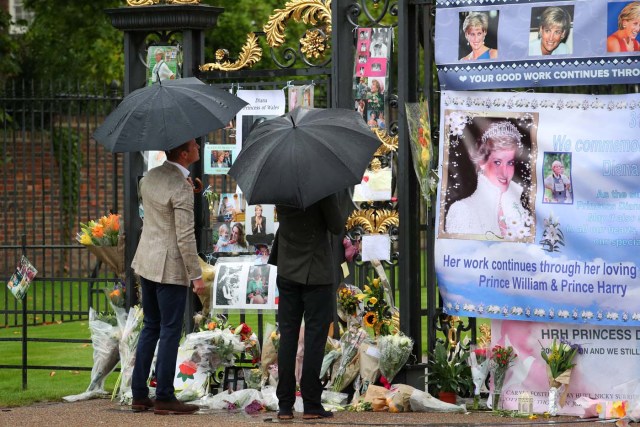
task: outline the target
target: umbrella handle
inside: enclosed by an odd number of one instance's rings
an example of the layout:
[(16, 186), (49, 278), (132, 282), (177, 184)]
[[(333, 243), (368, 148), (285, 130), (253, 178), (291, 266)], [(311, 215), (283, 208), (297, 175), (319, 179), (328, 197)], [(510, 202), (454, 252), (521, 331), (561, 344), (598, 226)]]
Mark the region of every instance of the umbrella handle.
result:
[(203, 185), (202, 181), (198, 178), (195, 178), (194, 181), (193, 188), (193, 192), (196, 194), (198, 194), (202, 192), (204, 188)]

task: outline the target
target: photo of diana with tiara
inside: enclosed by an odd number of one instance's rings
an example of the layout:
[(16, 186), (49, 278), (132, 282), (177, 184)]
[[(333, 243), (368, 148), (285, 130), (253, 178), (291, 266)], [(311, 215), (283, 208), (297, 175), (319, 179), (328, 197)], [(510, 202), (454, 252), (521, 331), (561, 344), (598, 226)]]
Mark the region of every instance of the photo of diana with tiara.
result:
[(537, 114), (517, 113), (502, 117), (475, 116), (462, 111), (445, 111), (445, 130), (447, 140), (445, 144), (442, 190), (440, 206), (439, 238), (452, 238), (478, 240), (533, 242), (535, 235), (535, 169), (531, 159), (535, 159), (536, 145)]

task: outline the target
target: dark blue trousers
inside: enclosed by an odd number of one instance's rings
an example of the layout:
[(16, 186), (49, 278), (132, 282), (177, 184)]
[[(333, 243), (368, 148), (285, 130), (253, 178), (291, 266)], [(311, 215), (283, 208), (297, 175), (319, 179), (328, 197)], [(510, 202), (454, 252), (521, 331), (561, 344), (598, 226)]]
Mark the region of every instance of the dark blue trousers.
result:
[(188, 287), (180, 285), (161, 284), (141, 277), (143, 315), (144, 313), (143, 328), (140, 334), (132, 379), (132, 395), (134, 399), (140, 399), (148, 396), (148, 387), (147, 382), (157, 344), (158, 348), (155, 370), (157, 382), (156, 393), (156, 399), (162, 401), (169, 401), (175, 399), (173, 383), (176, 366), (177, 353), (182, 332), (183, 320)]
[(279, 379), (276, 392), (279, 402), (280, 411), (288, 411), (292, 409), (295, 402), (296, 381), (295, 376), (296, 355), (301, 324), (303, 317), (305, 322), (304, 339), (304, 356), (300, 386), (305, 412), (315, 412), (322, 411), (321, 398), (323, 387), (319, 378), (329, 329), (332, 320), (333, 306), (332, 301), (335, 297), (331, 285), (307, 285), (288, 280), (278, 275), (277, 282), (279, 293), (278, 322), (280, 333), (280, 341), (278, 355), (278, 375)]

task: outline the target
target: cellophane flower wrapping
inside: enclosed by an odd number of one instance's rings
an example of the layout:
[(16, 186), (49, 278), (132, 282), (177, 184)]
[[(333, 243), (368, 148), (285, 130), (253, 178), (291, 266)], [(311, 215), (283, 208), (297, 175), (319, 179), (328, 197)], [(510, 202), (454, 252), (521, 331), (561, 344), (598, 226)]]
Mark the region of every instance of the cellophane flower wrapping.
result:
[(105, 314), (99, 313), (92, 308), (89, 309), (89, 327), (91, 334), (91, 338), (93, 349), (93, 364), (90, 383), (85, 392), (77, 395), (72, 395), (63, 397), (63, 401), (72, 402), (86, 400), (107, 395), (109, 394), (104, 389), (104, 384), (107, 377), (116, 367), (120, 359), (119, 354), (119, 344), (121, 336), (121, 331), (114, 314)]
[(267, 381), (269, 377), (269, 368), (270, 366), (278, 363), (278, 352), (280, 337), (279, 332), (274, 324), (267, 324), (265, 327), (265, 333), (263, 339), (262, 351), (260, 368), (263, 379), (263, 383)]
[(469, 358), (467, 359), (471, 369), (474, 386), (474, 393), (476, 396), (480, 394), (489, 372), (489, 359), (487, 356), (487, 349), (483, 347), (478, 347), (474, 345), (470, 348)]
[(257, 409), (266, 407), (266, 403), (260, 391), (253, 389), (244, 389), (233, 392), (224, 391), (215, 395), (207, 395), (196, 402), (201, 409), (222, 410), (235, 411), (244, 410), (248, 407), (250, 407), (249, 411), (254, 411)]
[(422, 195), (427, 204), (428, 209), (431, 204), (431, 196), (437, 191), (438, 176), (435, 170), (432, 169), (433, 157), (433, 151), (431, 133), (430, 120), (427, 101), (422, 99), (419, 103), (405, 103), (405, 109), (409, 130), (411, 151), (414, 169), (419, 183)]
[(324, 378), (325, 376), (330, 370), (335, 361), (339, 358), (341, 354), (340, 341), (335, 339), (331, 337), (327, 337), (327, 343), (325, 349), (325, 353), (322, 364), (320, 374), (320, 378)]
[(367, 338), (368, 334), (362, 329), (355, 326), (343, 333), (343, 335), (340, 340), (341, 354), (340, 362), (332, 379), (332, 383), (331, 390), (339, 392), (343, 390), (348, 385), (344, 382), (346, 370), (349, 365), (358, 354), (358, 350), (362, 342)]
[(558, 342), (555, 338), (551, 345), (547, 348), (542, 345), (541, 356), (546, 363), (547, 374), (550, 388), (557, 389), (558, 404), (560, 407), (564, 406), (568, 392), (572, 368), (576, 365), (573, 361), (579, 350), (579, 345), (570, 343), (564, 340)]
[(378, 349), (380, 353), (380, 372), (390, 383), (400, 370), (407, 362), (413, 349), (413, 339), (400, 333), (395, 335), (380, 336), (377, 340), (378, 345)]
[(376, 382), (380, 375), (380, 352), (376, 342), (367, 339), (361, 343), (358, 352), (359, 352), (360, 368), (360, 377), (362, 381), (360, 392), (363, 393), (368, 389), (369, 385)]
[(143, 325), (143, 308), (137, 305), (130, 308), (122, 334), (119, 346), (121, 366), (120, 376), (118, 382), (118, 387), (113, 390), (119, 394), (121, 404), (130, 404), (132, 399), (131, 388), (131, 381), (135, 363), (136, 351), (139, 338)]

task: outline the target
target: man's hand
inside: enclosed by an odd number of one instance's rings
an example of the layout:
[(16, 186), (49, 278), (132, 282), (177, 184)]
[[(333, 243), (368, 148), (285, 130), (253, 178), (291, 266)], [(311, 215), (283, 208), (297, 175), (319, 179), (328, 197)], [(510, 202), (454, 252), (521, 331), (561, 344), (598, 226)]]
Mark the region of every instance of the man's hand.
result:
[(197, 295), (201, 295), (205, 290), (205, 284), (203, 279), (199, 278), (192, 281), (193, 287), (193, 292), (197, 294)]

